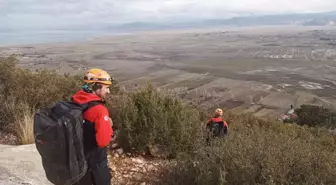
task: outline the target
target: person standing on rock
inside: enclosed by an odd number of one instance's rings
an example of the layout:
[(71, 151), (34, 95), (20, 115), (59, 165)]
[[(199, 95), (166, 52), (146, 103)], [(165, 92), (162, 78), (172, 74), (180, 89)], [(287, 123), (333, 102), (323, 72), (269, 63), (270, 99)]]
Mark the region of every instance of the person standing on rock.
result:
[(83, 136), (84, 152), (88, 166), (88, 170), (86, 174), (76, 185), (110, 185), (111, 177), (110, 171), (108, 167), (107, 152), (107, 147), (109, 144), (113, 134), (112, 123), (107, 109), (104, 105), (104, 99), (110, 92), (109, 88), (112, 84), (112, 80), (110, 76), (106, 71), (99, 69), (90, 69), (86, 74), (84, 78), (84, 84), (81, 90), (76, 93), (71, 99), (76, 103), (81, 104), (85, 104), (89, 102), (100, 102), (84, 111), (83, 116), (84, 120), (83, 129)]

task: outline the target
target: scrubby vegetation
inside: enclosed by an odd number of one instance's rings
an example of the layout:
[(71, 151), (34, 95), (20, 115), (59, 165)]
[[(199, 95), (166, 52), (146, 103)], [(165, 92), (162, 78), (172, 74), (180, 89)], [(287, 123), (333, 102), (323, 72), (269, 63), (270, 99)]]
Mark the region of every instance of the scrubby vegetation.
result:
[(194, 142), (201, 137), (201, 129), (202, 123), (200, 117), (200, 112), (196, 109), (184, 104), (177, 99), (154, 90), (150, 85), (134, 92), (123, 95), (119, 102), (119, 113), (116, 115), (117, 121), (120, 127), (120, 132), (119, 141), (126, 151), (146, 152), (147, 148), (154, 147), (161, 150), (162, 155), (169, 157), (175, 156), (180, 152), (185, 152), (194, 150)]
[[(107, 101), (114, 123), (118, 129), (119, 142), (124, 149), (131, 152), (145, 152), (148, 148), (154, 146), (159, 149), (163, 157), (168, 157), (174, 161), (172, 166), (163, 175), (162, 184), (197, 184), (201, 185), (238, 184), (336, 184), (334, 177), (336, 173), (336, 136), (324, 128), (317, 128), (308, 126), (327, 125), (334, 122), (327, 121), (332, 113), (328, 111), (328, 116), (324, 116), (325, 110), (321, 111), (315, 107), (302, 107), (297, 111), (300, 125), (283, 123), (260, 119), (250, 115), (238, 115), (225, 111), (224, 117), (230, 125), (229, 135), (225, 138), (212, 141), (211, 145), (207, 145), (203, 136), (205, 117), (209, 113), (186, 104), (177, 98), (155, 90), (151, 85), (133, 92), (126, 92), (114, 90), (114, 94)], [(69, 99), (80, 88), (81, 78), (77, 76), (60, 75), (55, 72), (46, 70), (36, 71), (31, 71), (15, 67), (16, 59), (12, 57), (0, 59), (0, 99), (4, 105), (0, 112), (0, 129), (15, 133), (20, 139), (21, 143), (33, 143), (32, 132), (32, 115), (41, 107), (53, 104), (57, 101)], [(312, 115), (317, 115), (317, 119)]]
[(77, 90), (80, 83), (78, 76), (58, 75), (55, 71), (45, 70), (33, 71), (16, 67), (18, 60), (14, 57), (10, 57), (6, 58), (0, 58), (0, 98), (3, 107), (0, 111), (0, 129), (6, 131), (13, 132), (18, 136), (20, 143), (26, 144), (33, 142), (32, 130), (32, 126), (29, 122), (33, 120), (33, 116), (36, 110), (41, 107), (53, 104), (57, 101), (67, 99)]
[(302, 106), (294, 111), (298, 114), (298, 118), (296, 122), (300, 125), (306, 125), (314, 127), (318, 126), (319, 127), (324, 127), (332, 129), (336, 129), (336, 112), (334, 112), (326, 108), (318, 106), (310, 105), (302, 105)]
[(214, 185), (225, 184), (304, 184), (308, 185), (313, 184), (336, 184), (334, 177), (336, 173), (336, 160), (335, 156), (336, 150), (336, 137), (322, 130), (299, 126), (259, 120), (248, 115), (234, 116), (226, 116), (236, 121), (230, 124), (231, 128), (229, 136), (220, 140), (214, 141), (212, 146), (205, 146), (200, 144), (194, 155), (183, 155), (179, 156), (178, 165), (169, 170), (167, 180), (161, 184), (179, 185), (178, 184)]

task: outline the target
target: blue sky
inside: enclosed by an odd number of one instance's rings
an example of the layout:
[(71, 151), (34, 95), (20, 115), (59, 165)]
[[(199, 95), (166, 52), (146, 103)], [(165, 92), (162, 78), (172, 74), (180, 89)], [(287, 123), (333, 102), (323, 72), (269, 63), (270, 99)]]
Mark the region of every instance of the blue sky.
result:
[(14, 29), (38, 30), (60, 28), (70, 28), (75, 26), (88, 25), (104, 25), (115, 24), (138, 21), (152, 22), (165, 21), (188, 20), (208, 18), (227, 18), (235, 16), (254, 14), (268, 14), (291, 13), (319, 12), (336, 10), (336, 0), (0, 0), (0, 29)]

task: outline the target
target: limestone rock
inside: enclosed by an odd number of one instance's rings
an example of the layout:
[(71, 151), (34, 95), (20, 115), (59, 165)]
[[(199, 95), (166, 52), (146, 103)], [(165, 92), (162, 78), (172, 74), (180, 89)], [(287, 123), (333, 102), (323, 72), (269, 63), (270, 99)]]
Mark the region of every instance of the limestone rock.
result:
[(0, 185), (52, 185), (46, 178), (44, 170), (41, 161), (41, 157), (36, 149), (34, 144), (30, 145), (14, 146), (0, 145)]

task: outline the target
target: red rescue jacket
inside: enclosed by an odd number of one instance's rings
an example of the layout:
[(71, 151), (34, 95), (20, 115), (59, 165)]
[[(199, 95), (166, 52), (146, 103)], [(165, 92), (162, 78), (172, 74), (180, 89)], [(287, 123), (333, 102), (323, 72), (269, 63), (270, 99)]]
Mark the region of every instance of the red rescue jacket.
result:
[[(91, 123), (94, 127), (95, 137), (96, 143), (99, 148), (103, 148), (107, 146), (109, 144), (113, 131), (110, 123), (108, 110), (107, 109), (104, 105), (100, 104), (99, 104), (85, 111), (83, 116), (86, 121)], [(73, 97), (73, 101), (79, 104), (82, 104), (87, 103), (91, 101), (102, 101), (102, 99), (96, 95), (91, 93), (88, 93), (82, 90), (79, 90)], [(83, 137), (87, 137), (85, 134)]]
[(227, 122), (222, 119), (222, 117), (214, 117), (210, 118), (207, 122), (207, 124), (210, 124), (212, 121), (212, 123), (216, 123), (223, 122), (225, 127), (228, 128), (228, 126)]

